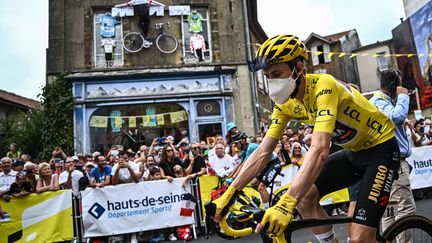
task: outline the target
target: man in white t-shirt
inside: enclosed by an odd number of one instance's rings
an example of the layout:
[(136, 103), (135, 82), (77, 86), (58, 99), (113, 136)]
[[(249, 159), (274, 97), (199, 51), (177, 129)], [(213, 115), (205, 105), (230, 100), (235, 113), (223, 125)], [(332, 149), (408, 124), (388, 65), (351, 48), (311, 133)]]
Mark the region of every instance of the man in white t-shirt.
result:
[(221, 178), (223, 178), (230, 174), (234, 169), (233, 158), (225, 153), (225, 148), (223, 144), (217, 143), (214, 148), (216, 152), (216, 155), (210, 158), (209, 157), (209, 162), (211, 166), (211, 167), (215, 172), (215, 174)]
[(5, 201), (9, 201), (10, 197), (8, 194), (10, 187), (16, 180), (16, 176), (17, 172), (13, 170), (12, 169), (12, 159), (8, 157), (4, 157), (1, 159), (1, 163), (3, 171), (1, 172), (0, 173), (0, 197), (2, 197)]
[(216, 150), (215, 148), (217, 144), (222, 144), (223, 146), (224, 142), (224, 139), (222, 135), (221, 134), (217, 134), (215, 137), (214, 147), (208, 151), (208, 158), (210, 159), (212, 157), (216, 156)]
[(65, 161), (64, 168), (65, 169), (59, 176), (59, 185), (63, 187), (65, 189), (72, 189), (72, 191), (76, 194), (80, 193), (79, 192), (79, 182), (78, 184), (79, 179), (83, 177), (84, 175), (81, 170), (82, 170), (82, 166), (77, 156), (71, 156), (73, 157), (68, 156)]
[(126, 183), (137, 182), (139, 181), (139, 165), (137, 164), (133, 161), (129, 161), (129, 154), (130, 153), (121, 151), (119, 155), (119, 159), (117, 163), (113, 166), (111, 174), (112, 176), (112, 184), (114, 185)]

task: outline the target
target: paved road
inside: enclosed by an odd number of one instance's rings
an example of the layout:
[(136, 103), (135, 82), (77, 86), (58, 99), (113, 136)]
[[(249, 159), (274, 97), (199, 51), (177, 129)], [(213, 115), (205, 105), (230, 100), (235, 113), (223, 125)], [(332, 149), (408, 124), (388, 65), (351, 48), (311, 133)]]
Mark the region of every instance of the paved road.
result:
[[(427, 217), (432, 219), (432, 210), (430, 206), (432, 203), (432, 199), (425, 199), (416, 201), (417, 210), (417, 214)], [(297, 243), (313, 242), (318, 242), (310, 231), (306, 229), (294, 232), (292, 239), (294, 240), (292, 241)], [(336, 225), (334, 226), (336, 234), (341, 243), (345, 241), (347, 235), (346, 230), (346, 223), (341, 225)], [(257, 242), (262, 242), (258, 235), (253, 235), (251, 236), (242, 238), (230, 241), (229, 242), (236, 243)], [(227, 240), (224, 240), (213, 234), (208, 240), (203, 237), (199, 237), (198, 239), (192, 242), (212, 243), (224, 241), (228, 242)]]

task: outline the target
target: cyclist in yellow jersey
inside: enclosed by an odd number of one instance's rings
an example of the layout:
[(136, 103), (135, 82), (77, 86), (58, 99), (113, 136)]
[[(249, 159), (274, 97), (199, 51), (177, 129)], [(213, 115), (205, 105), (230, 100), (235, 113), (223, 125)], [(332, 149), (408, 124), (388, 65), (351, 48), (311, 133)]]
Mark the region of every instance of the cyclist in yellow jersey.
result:
[[(280, 236), (293, 218), (292, 212), (296, 206), (304, 218), (322, 218), (328, 216), (319, 203), (319, 199), (328, 193), (344, 188), (361, 180), (361, 187), (350, 233), (350, 242), (374, 242), (378, 224), (387, 204), (392, 182), (399, 165), (399, 148), (394, 135), (394, 126), (389, 118), (382, 113), (356, 90), (328, 74), (306, 74), (305, 64), (308, 58), (308, 54), (304, 45), (297, 37), (290, 35), (277, 35), (266, 40), (257, 51), (254, 61), (249, 63), (251, 71), (263, 70), (269, 82), (269, 95), (276, 104), (273, 112), (272, 123), (260, 146), (246, 161), (239, 175), (223, 195), (213, 202), (216, 206), (216, 221), (226, 214), (230, 205), (238, 192), (244, 187), (264, 168), (271, 157), (273, 150), (281, 136), (286, 125), (291, 118), (314, 124), (315, 128), (312, 137), (312, 143), (303, 163), (290, 188), (275, 205), (266, 210), (263, 219), (256, 229), (257, 233), (264, 229), (276, 236)], [(336, 242), (332, 226), (322, 226), (311, 229), (320, 242)], [(345, 148), (329, 156), (329, 147), (331, 141)]]

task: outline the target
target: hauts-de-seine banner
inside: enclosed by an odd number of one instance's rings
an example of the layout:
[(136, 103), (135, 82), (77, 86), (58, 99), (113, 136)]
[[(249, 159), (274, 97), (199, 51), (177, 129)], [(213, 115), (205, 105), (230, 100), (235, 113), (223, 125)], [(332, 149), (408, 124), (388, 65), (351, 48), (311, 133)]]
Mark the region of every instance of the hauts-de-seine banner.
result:
[(123, 184), (114, 186), (109, 186), (102, 188), (88, 188), (82, 194), (82, 205), (85, 237), (106, 236), (151, 230), (192, 224), (195, 221), (193, 215), (187, 216), (182, 216), (180, 212), (186, 195), (190, 192), (181, 187), (182, 179), (174, 179), (173, 183), (165, 180)]
[(2, 201), (0, 202), (3, 209), (8, 215), (4, 219), (0, 220), (0, 242), (55, 242), (73, 240), (73, 231), (72, 194), (70, 190), (64, 190), (66, 191), (47, 192), (39, 194), (34, 193), (21, 198), (12, 197), (9, 202)]

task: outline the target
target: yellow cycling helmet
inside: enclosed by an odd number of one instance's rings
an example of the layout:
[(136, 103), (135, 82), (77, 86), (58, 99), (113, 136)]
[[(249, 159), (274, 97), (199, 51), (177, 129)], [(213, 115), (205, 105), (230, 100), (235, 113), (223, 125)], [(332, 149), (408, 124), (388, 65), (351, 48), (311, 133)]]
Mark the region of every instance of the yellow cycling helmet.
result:
[(301, 59), (308, 60), (308, 54), (305, 46), (299, 38), (295, 36), (291, 35), (278, 35), (270, 38), (263, 43), (257, 51), (255, 56), (255, 60), (251, 62), (248, 62), (250, 71), (254, 72), (264, 68), (271, 64), (287, 62), (291, 61), (299, 56)]

